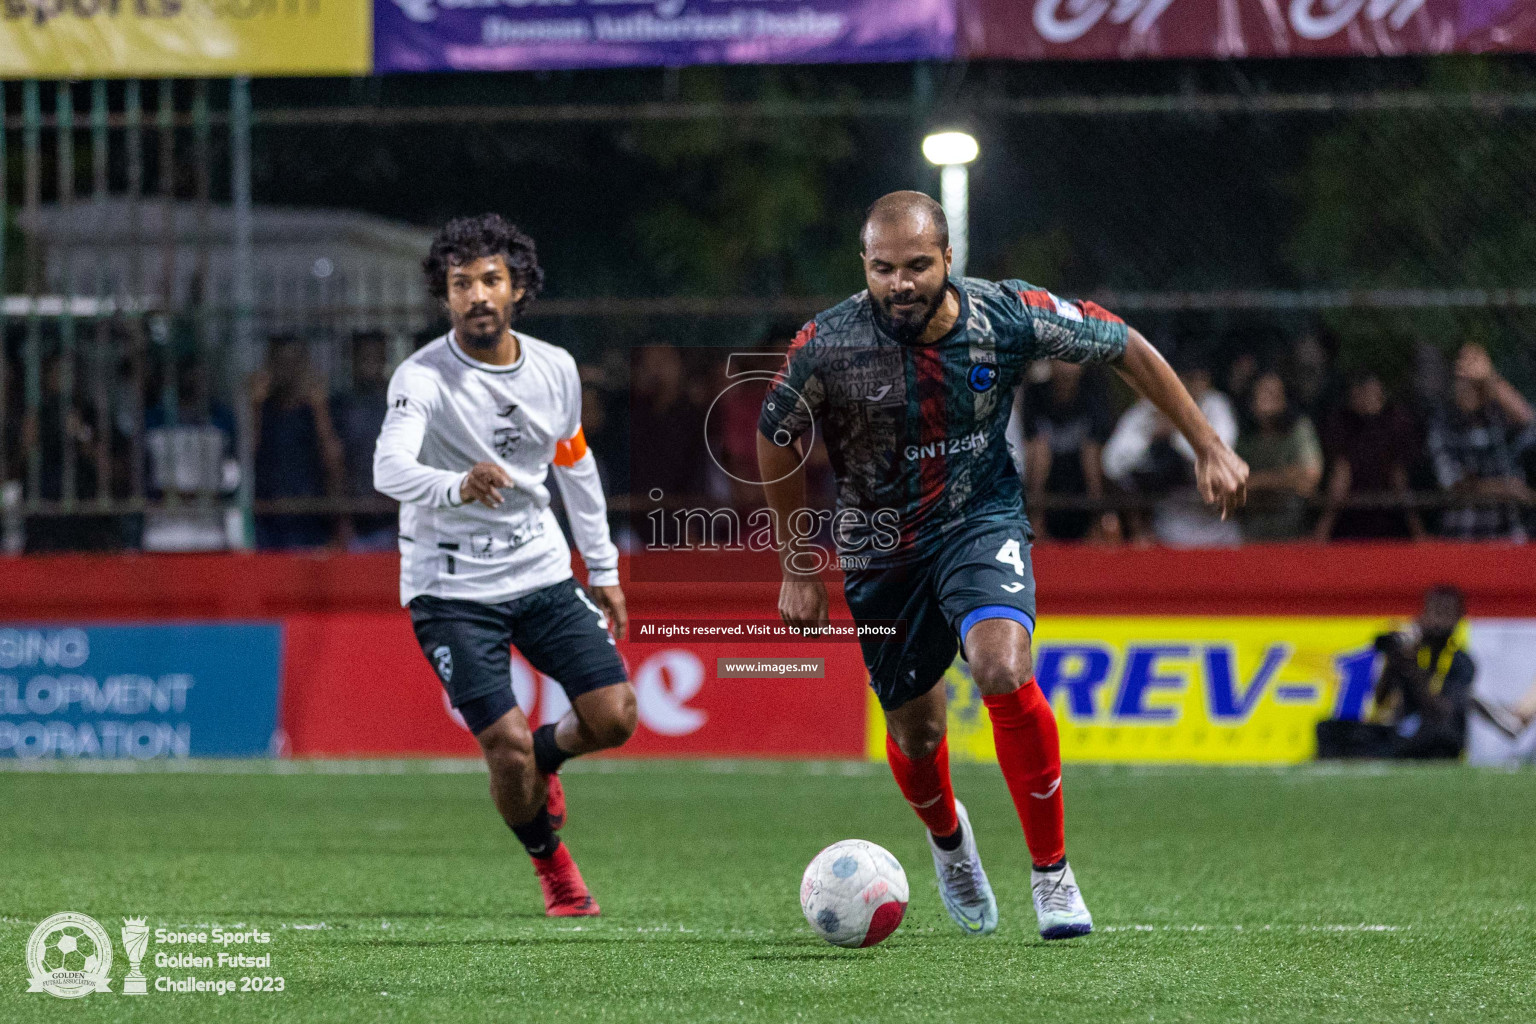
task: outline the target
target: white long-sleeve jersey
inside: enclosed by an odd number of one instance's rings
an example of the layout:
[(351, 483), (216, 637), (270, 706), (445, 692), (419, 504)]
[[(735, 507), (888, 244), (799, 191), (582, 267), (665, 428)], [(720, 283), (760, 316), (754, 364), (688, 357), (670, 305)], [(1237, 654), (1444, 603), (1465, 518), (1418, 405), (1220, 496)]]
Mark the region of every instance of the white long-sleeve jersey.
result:
[[(609, 533), (605, 503), (595, 461), (580, 429), (581, 387), (575, 360), (566, 350), (518, 332), (520, 356), (512, 366), (497, 367), (472, 359), (449, 333), (422, 347), (395, 370), (388, 391), (389, 407), (376, 445), (373, 471), (375, 489), (400, 501), (401, 604), (421, 595), (499, 604), (571, 577), (570, 550), (549, 505), (548, 477), (553, 466), (573, 534), (595, 586), (618, 584), (618, 555)], [(470, 468), (478, 462), (495, 462), (513, 481), (500, 489), (504, 500), (498, 509), (461, 501), (460, 488)]]

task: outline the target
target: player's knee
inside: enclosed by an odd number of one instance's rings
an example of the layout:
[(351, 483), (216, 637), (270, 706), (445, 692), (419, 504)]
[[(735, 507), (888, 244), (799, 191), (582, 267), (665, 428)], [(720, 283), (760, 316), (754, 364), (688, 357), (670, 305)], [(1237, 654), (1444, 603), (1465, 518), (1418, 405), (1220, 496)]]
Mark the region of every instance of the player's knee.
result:
[(945, 736), (945, 722), (925, 721), (911, 724), (891, 734), (899, 751), (908, 761), (923, 762), (933, 758)]
[(638, 722), (637, 702), (632, 686), (620, 685), (609, 688), (612, 696), (605, 704), (603, 711), (591, 724), (594, 739), (602, 750), (620, 746), (628, 740), (636, 730)]
[(531, 735), (526, 728), (519, 730), (503, 728), (498, 724), (476, 736), (481, 744), (488, 767), (494, 776), (518, 778), (533, 775), (534, 761)]
[(998, 695), (1011, 693), (1028, 683), (1032, 676), (1032, 658), (1028, 647), (999, 651), (980, 652), (971, 663), (972, 678), (983, 695)]

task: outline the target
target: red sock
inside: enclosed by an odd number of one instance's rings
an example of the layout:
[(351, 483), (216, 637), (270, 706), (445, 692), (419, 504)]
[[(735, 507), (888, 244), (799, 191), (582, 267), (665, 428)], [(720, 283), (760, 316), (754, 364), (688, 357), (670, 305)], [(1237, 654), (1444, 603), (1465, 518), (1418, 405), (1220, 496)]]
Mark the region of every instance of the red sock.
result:
[(1033, 678), (1014, 693), (983, 696), (992, 723), (999, 764), (1024, 829), (1026, 841), (1034, 864), (1040, 868), (1064, 859), (1064, 813), (1061, 789), (1061, 764), (1057, 724), (1051, 708)]
[(932, 755), (924, 761), (910, 761), (900, 750), (894, 739), (888, 734), (886, 738), (887, 758), (895, 779), (905, 798), (933, 835), (941, 837), (953, 835), (959, 825), (951, 780), (946, 737)]

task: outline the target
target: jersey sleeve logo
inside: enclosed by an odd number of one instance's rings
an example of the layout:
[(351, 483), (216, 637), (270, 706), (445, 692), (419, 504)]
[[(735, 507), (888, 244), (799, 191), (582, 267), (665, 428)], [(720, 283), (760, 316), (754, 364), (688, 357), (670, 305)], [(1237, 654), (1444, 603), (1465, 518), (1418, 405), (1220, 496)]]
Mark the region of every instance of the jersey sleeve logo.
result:
[(1082, 322), (1084, 318), (1083, 314), (1075, 305), (1052, 294), (1051, 297), (1056, 313), (1066, 319), (1077, 322)]

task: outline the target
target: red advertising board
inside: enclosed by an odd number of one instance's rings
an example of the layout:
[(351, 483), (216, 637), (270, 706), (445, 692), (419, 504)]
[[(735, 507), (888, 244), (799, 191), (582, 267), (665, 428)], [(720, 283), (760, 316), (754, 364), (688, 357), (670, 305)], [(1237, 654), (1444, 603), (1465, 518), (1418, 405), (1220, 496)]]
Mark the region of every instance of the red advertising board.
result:
[(963, 0), (961, 48), (972, 58), (1047, 59), (1226, 58), (1258, 57), (1381, 56), (1459, 52), (1528, 52), (1536, 49), (1536, 6), (1528, 0)]
[[(735, 643), (619, 643), (637, 693), (639, 728), (618, 754), (633, 757), (789, 757), (846, 758), (863, 756), (865, 721), (865, 674), (856, 644), (773, 644)], [(282, 718), (289, 754), (299, 756), (400, 755), (467, 755), (479, 753), (475, 741), (445, 702), (442, 687), (416, 644), (406, 612), (305, 613), (286, 617)], [(719, 679), (717, 657), (807, 657), (825, 658), (825, 679)], [(557, 720), (569, 706), (559, 685), (513, 656), (513, 683), (520, 705), (534, 724)], [(762, 618), (764, 607), (741, 603), (738, 618)], [(647, 617), (666, 618), (668, 607), (647, 607)], [(728, 618), (731, 609), (717, 606), (712, 617)]]

